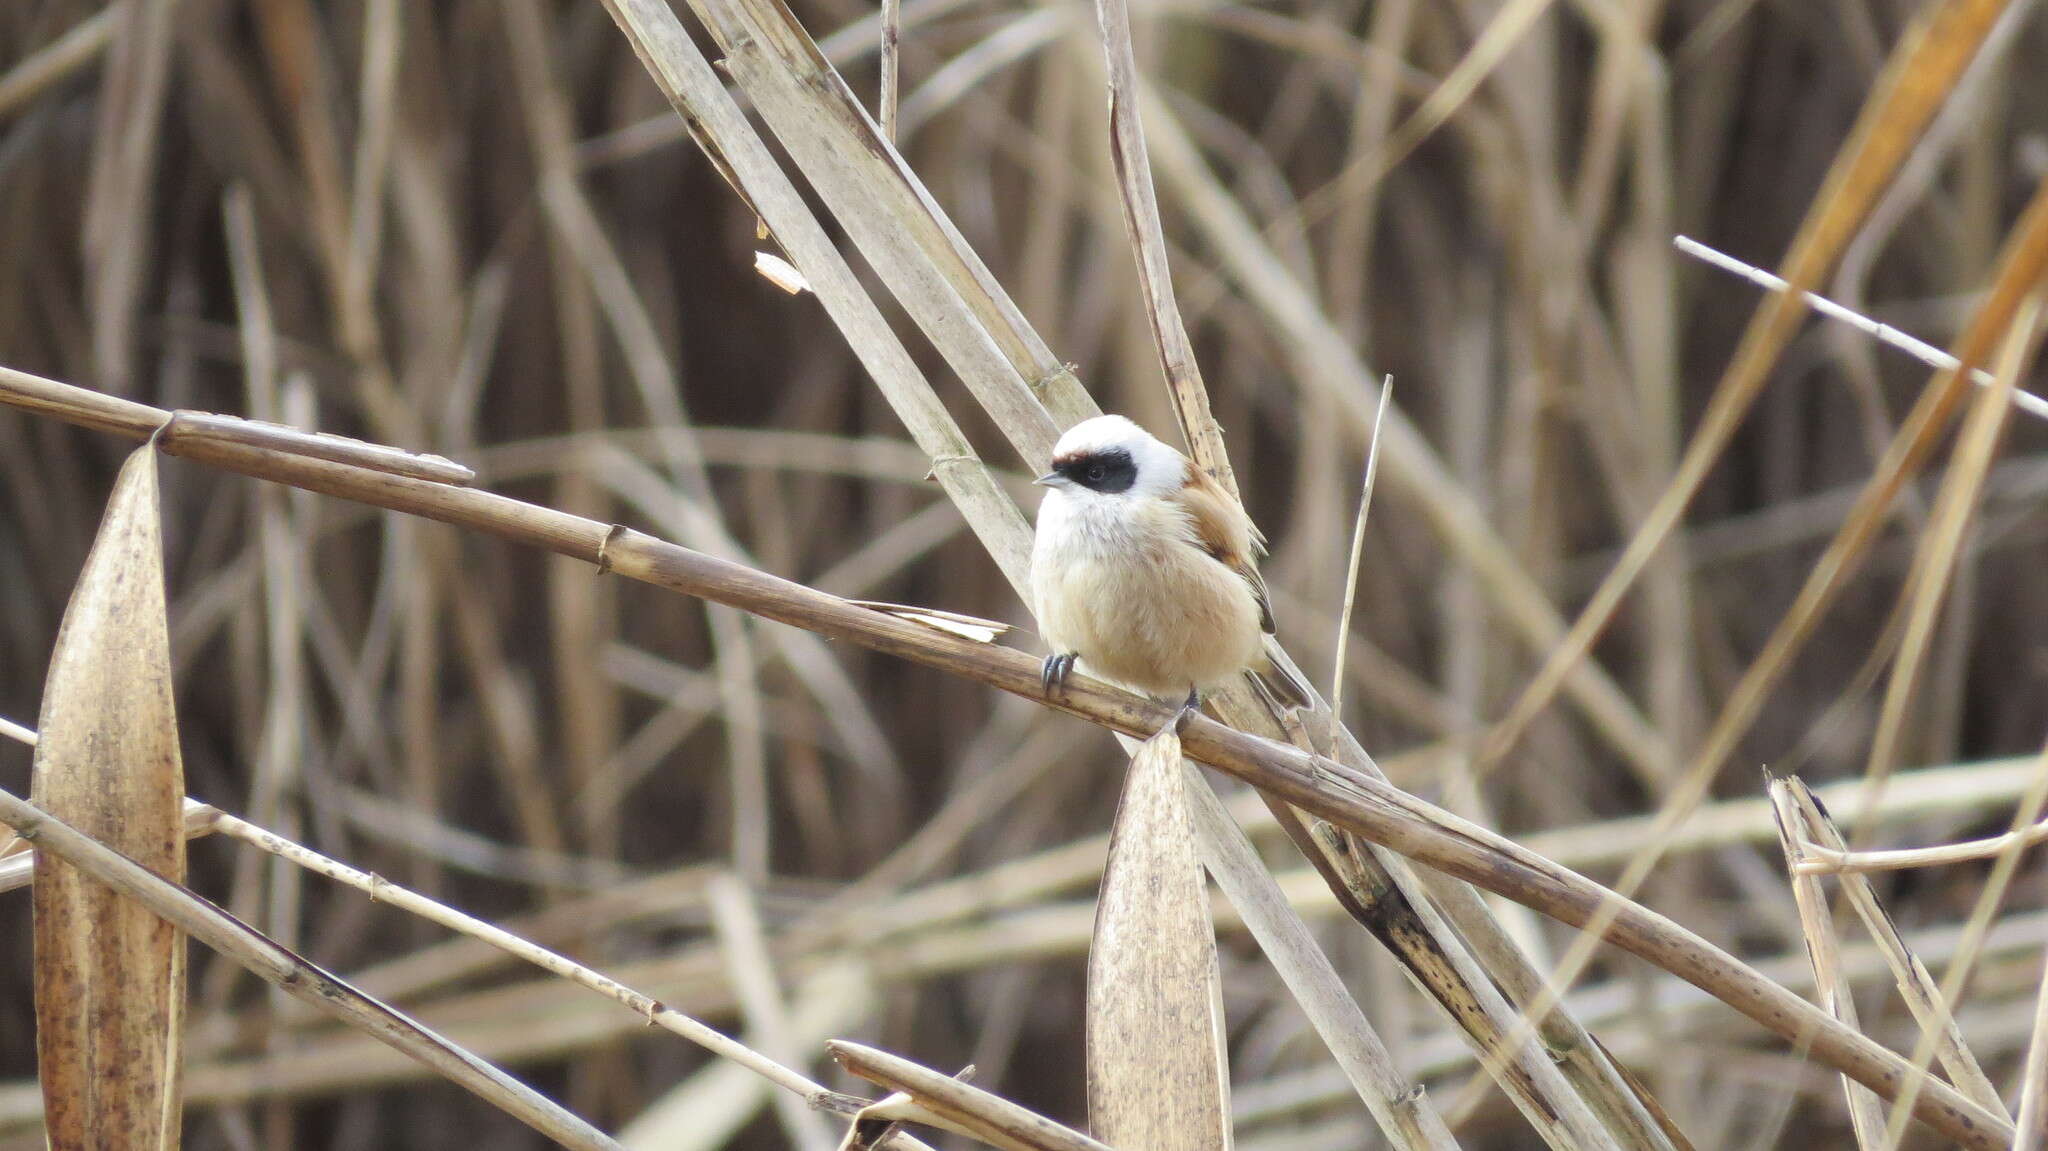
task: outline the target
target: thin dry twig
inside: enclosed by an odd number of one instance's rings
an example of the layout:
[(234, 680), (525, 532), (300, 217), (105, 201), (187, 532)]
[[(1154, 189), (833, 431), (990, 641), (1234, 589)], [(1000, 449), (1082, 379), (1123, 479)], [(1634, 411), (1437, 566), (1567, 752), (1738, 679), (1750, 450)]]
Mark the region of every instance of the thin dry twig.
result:
[(1390, 374), (1383, 379), (1378, 406), (1367, 451), (1367, 463), (1361, 488), (1358, 510), (1352, 532), (1343, 603), (1338, 619), (1329, 708), (1341, 723), (1343, 690), (1347, 677), (1346, 649), (1349, 641), (1363, 551), (1363, 541), (1377, 473), (1379, 440), (1382, 423), (1392, 390), (1392, 378)]
[[(1879, 322), (1815, 292), (1808, 291), (1803, 298), (1817, 313), (1846, 324), (1880, 342), (1904, 352), (1928, 367), (1940, 370), (1956, 370), (1959, 362), (1946, 352), (1890, 325)], [(1673, 238), (1673, 244), (1680, 251), (1747, 280), (1768, 291), (1783, 293), (1788, 286), (1783, 279), (1682, 234)], [(2038, 418), (2048, 418), (2048, 399), (2016, 388), (2009, 399), (2015, 407)], [(1992, 372), (1980, 367), (1968, 373), (1971, 381), (1981, 387), (1995, 386), (1997, 380)]]

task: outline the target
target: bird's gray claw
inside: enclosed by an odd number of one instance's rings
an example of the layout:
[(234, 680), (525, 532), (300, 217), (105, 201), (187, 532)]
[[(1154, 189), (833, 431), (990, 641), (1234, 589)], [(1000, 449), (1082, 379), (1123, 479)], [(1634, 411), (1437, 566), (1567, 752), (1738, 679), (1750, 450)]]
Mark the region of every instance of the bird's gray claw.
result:
[(1183, 731), (1191, 719), (1200, 712), (1202, 700), (1198, 689), (1192, 687), (1174, 721), (1173, 726), (1177, 735)]
[(1041, 687), (1046, 696), (1051, 696), (1056, 688), (1063, 688), (1077, 658), (1075, 653), (1056, 653), (1045, 658), (1041, 670)]

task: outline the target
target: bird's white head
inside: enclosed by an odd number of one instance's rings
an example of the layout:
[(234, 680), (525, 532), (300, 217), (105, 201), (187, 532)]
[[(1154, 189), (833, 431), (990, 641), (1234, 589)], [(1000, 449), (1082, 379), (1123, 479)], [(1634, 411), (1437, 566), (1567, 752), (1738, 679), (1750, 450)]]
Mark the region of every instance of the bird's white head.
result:
[(1186, 484), (1186, 458), (1122, 415), (1105, 415), (1088, 419), (1069, 429), (1055, 445), (1051, 471), (1035, 482), (1052, 488), (1055, 493), (1082, 500), (1125, 499), (1168, 496)]

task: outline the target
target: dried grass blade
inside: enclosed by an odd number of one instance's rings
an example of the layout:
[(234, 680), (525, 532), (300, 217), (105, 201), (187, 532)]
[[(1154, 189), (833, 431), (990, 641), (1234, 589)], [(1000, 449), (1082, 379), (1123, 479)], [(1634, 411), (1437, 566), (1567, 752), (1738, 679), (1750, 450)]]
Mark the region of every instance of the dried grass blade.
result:
[(2048, 971), (2044, 971), (2038, 995), (2033, 1030), (2024, 1065), (2017, 1137), (2012, 1151), (2041, 1151), (2048, 1143)]
[(891, 1090), (904, 1093), (944, 1123), (947, 1128), (1009, 1151), (1111, 1151), (1106, 1144), (1056, 1123), (1007, 1100), (913, 1062), (864, 1045), (835, 1040), (826, 1046), (835, 1059), (851, 1073)]
[(1952, 464), (1943, 479), (1926, 531), (1918, 545), (1902, 597), (1908, 602), (1905, 630), (1898, 648), (1864, 775), (1873, 797), (1896, 767), (1908, 715), (1941, 611), (1999, 441), (2006, 427), (2016, 383), (2032, 356), (2040, 331), (2042, 296), (2037, 292), (2021, 308), (2000, 352), (1994, 385), (1977, 393), (1959, 437)]
[(1170, 726), (1147, 741), (1132, 760), (1110, 841), (1088, 962), (1086, 1040), (1090, 1129), (1108, 1143), (1152, 1151), (1211, 1151), (1230, 1147), (1228, 1079), (1220, 974), (1208, 902), (1182, 777), (1179, 738)]
[(40, 94), (92, 62), (107, 48), (120, 24), (127, 16), (127, 0), (115, 0), (83, 20), (0, 76), (0, 119), (8, 116)]
[[(1769, 792), (1805, 939), (1808, 957), (1815, 976), (1816, 997), (1822, 1007), (1846, 1026), (1860, 1029), (1852, 993), (1842, 978), (1839, 943), (1835, 935), (1830, 908), (1818, 877), (1799, 871), (1805, 822), (1788, 781), (1775, 779), (1769, 782)], [(1878, 1145), (1883, 1136), (1883, 1113), (1875, 1094), (1844, 1075), (1841, 1079), (1857, 1144), (1866, 1151)]]
[[(1902, 996), (1920, 1027), (1940, 1032), (1941, 1042), (1936, 1054), (1957, 1090), (1995, 1114), (2008, 1115), (2004, 1102), (1967, 1045), (1930, 972), (1906, 944), (1893, 920), (1880, 904), (1867, 877), (1857, 872), (1840, 873), (1840, 884), (1893, 973)], [(1784, 782), (1804, 818), (1805, 838), (1823, 847), (1841, 851), (1844, 841), (1828, 812), (1803, 781), (1795, 777)]]
[[(1968, 385), (1967, 372), (1987, 354), (2048, 268), (2048, 179), (2044, 179), (2003, 253), (1992, 288), (1956, 347), (1959, 370), (1938, 374), (1908, 416), (1840, 530), (1809, 574), (1792, 604), (1734, 688), (1678, 784), (1658, 812), (1650, 843), (1631, 861), (1614, 886), (1623, 898), (1632, 897), (1662, 858), (1671, 832), (1700, 804), (1717, 773), (1763, 705), (1768, 694), (1862, 558), (1899, 489), (1918, 472)], [(1593, 955), (1597, 938), (1611, 926), (1619, 905), (1607, 902), (1595, 913), (1559, 965), (1554, 984), (1562, 990), (1575, 981)]]
[[(1974, 903), (1954, 953), (1940, 983), (1935, 1004), (1938, 1014), (1944, 1016), (1959, 1003), (1974, 973), (1993, 920), (2018, 869), (2023, 847), (2016, 840), (1996, 859)], [(1944, 1030), (1940, 1027), (1925, 1026), (1910, 1058), (1910, 1066), (1889, 1114), (1884, 1147), (1889, 1151), (1900, 1146), (1912, 1107), (1937, 1081), (1926, 1073)], [(2016, 831), (2038, 820), (2048, 808), (2048, 747), (2044, 747), (2037, 761), (2035, 778), (2014, 813), (2011, 826)]]
[(1192, 764), (1183, 765), (1189, 813), (1207, 870), (1237, 911), (1323, 1041), (1330, 1054), (1396, 1151), (1455, 1149), (1457, 1145), (1440, 1115), (1426, 1101), (1421, 1085), (1407, 1079), (1299, 915), (1258, 856), (1244, 830), (1230, 816), (1208, 782)]
[(1533, 717), (1549, 703), (1572, 666), (1581, 660), (1678, 520), (1743, 420), (1806, 310), (1805, 294), (1815, 289), (1872, 209), (1950, 93), (1960, 81), (2011, 0), (1949, 0), (1914, 26), (1901, 40), (1793, 242), (1780, 274), (1787, 291), (1767, 298), (1753, 316), (1730, 365), (1718, 383), (1674, 476), (1562, 642), (1551, 651), (1489, 738), (1481, 760), (1489, 762), (1504, 756)]
[[(934, 464), (934, 475), (1015, 587), (1023, 588), (1028, 565), (1030, 528), (1012, 500), (997, 485), (842, 256), (672, 12), (657, 0), (605, 0), (606, 7), (659, 87), (709, 156), (715, 157), (728, 178), (767, 223), (784, 252), (799, 269), (897, 415)], [(111, 423), (127, 413), (114, 411), (104, 417)]]
[[(182, 881), (185, 865), (184, 788), (172, 689), (155, 450), (147, 445), (129, 455), (61, 625), (45, 688), (30, 792), (38, 805), (172, 881)], [(33, 888), (37, 1049), (49, 1141), (54, 1149), (176, 1147), (180, 1130), (179, 1037), (184, 998), (184, 939), (174, 926), (71, 867), (45, 857), (36, 869)]]
[(128, 389), (137, 308), (147, 279), (151, 247), (156, 157), (175, 34), (176, 0), (135, 0), (123, 9), (108, 52), (94, 138), (97, 142), (83, 209), (89, 306), (95, 364), (108, 390), (118, 394)]
[(1138, 281), (1175, 413), (1192, 458), (1235, 498), (1239, 494), (1194, 352), (1176, 301), (1142, 122), (1129, 11), (1124, 0), (1095, 0), (1107, 69), (1110, 151), (1129, 238), (1137, 258)]

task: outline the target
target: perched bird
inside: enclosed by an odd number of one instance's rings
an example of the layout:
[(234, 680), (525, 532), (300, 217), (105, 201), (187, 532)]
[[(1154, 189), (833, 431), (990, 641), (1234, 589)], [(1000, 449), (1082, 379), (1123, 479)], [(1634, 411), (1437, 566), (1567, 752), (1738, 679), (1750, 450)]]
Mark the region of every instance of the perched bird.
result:
[(1160, 699), (1186, 699), (1188, 708), (1199, 706), (1200, 694), (1248, 671), (1278, 700), (1293, 707), (1307, 704), (1305, 689), (1263, 654), (1263, 636), (1275, 630), (1266, 588), (1254, 564), (1265, 543), (1243, 508), (1188, 458), (1122, 416), (1106, 415), (1076, 424), (1056, 442), (1051, 471), (1035, 481), (1051, 489), (1040, 508), (1032, 556), (1031, 589), (1041, 633), (1051, 648), (1041, 679), (1049, 695), (1076, 665), (1099, 679)]

